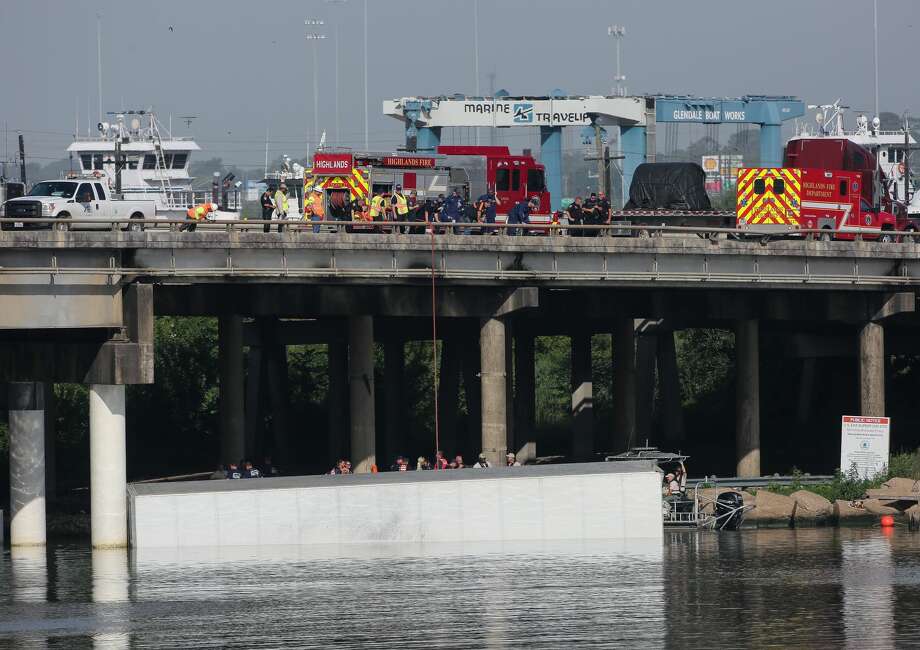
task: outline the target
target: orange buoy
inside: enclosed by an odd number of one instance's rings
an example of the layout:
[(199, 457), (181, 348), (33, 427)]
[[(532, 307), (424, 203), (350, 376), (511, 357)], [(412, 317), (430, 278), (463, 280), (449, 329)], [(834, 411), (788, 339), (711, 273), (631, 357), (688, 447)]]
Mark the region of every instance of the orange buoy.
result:
[(880, 519), (880, 525), (885, 528), (893, 527), (895, 524), (894, 517), (891, 515), (883, 515)]

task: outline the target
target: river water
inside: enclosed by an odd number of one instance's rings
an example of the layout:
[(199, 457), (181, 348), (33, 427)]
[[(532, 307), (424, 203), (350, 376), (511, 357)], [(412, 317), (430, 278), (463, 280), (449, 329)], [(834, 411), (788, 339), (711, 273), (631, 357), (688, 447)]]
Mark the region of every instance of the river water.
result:
[(0, 647), (20, 648), (275, 647), (469, 648), (660, 647), (806, 647), (889, 648), (919, 645), (920, 633), (920, 536), (898, 529), (887, 535), (878, 529), (749, 530), (738, 533), (687, 532), (666, 534), (663, 542), (480, 546), (320, 547), (273, 547), (154, 552), (90, 551), (85, 544), (51, 547), (45, 551), (6, 551), (0, 563)]

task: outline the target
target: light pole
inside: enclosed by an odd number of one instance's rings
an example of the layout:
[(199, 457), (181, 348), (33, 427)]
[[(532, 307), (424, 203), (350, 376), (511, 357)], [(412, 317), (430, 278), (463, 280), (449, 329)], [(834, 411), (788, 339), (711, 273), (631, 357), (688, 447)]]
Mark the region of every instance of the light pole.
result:
[(609, 25), (607, 31), (609, 36), (614, 37), (616, 45), (616, 75), (614, 79), (616, 84), (615, 93), (618, 96), (626, 96), (626, 89), (623, 83), (627, 80), (625, 76), (621, 74), (621, 42), (626, 33), (624, 26), (616, 25)]
[[(474, 0), (473, 5), (473, 26), (474, 48), (474, 68), (475, 94), (478, 99), (480, 96), (479, 53), (479, 19), (478, 14), (479, 0)], [(480, 144), (480, 131), (477, 126), (475, 129), (475, 140), (476, 146)]]
[[(340, 133), (340, 117), (339, 113), (340, 109), (339, 98), (340, 91), (339, 86), (339, 25), (337, 19), (334, 24), (334, 56), (335, 62), (334, 66), (335, 72), (335, 142), (336, 146), (341, 146)], [(349, 0), (323, 0), (327, 4), (340, 6), (346, 4)]]
[[(319, 139), (318, 110), (318, 63), (317, 42), (326, 38), (326, 34), (314, 32), (307, 32), (306, 39), (312, 42), (312, 60), (313, 110), (313, 137), (317, 143)], [(304, 24), (308, 27), (320, 27), (325, 24), (323, 20), (315, 19), (306, 19)], [(317, 147), (314, 143), (313, 150)], [(310, 152), (308, 150), (308, 157)]]
[(365, 152), (369, 149), (368, 113), (368, 7), (367, 0), (364, 0), (364, 78), (364, 126), (365, 136), (364, 140)]

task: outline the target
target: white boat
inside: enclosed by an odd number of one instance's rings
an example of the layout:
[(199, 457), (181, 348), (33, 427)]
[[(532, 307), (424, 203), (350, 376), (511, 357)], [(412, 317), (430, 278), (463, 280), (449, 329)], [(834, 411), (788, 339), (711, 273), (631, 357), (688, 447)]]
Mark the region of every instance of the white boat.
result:
[(194, 188), (194, 179), (189, 173), (191, 155), (202, 149), (192, 138), (174, 136), (160, 125), (154, 112), (145, 110), (112, 113), (114, 122), (100, 122), (97, 126), (97, 135), (79, 136), (66, 150), (74, 154), (79, 164), (78, 176), (92, 175), (105, 178), (114, 192), (116, 182), (115, 158), (116, 144), (119, 140), (123, 163), (121, 174), (121, 193), (125, 199), (155, 200), (158, 216), (184, 217), (187, 208), (207, 202), (213, 202), (216, 191), (220, 211), (210, 218), (227, 219), (239, 219), (241, 205), (238, 184), (231, 185), (232, 179), (226, 179), (217, 187)]
[(895, 130), (882, 130), (877, 116), (870, 121), (866, 114), (858, 113), (856, 119), (856, 128), (851, 130), (846, 129), (844, 117), (847, 107), (841, 105), (839, 98), (835, 103), (824, 105), (812, 105), (808, 108), (815, 111), (815, 126), (805, 123), (799, 123), (796, 134), (791, 140), (822, 138), (845, 138), (868, 149), (876, 154), (880, 170), (888, 180), (889, 198), (904, 203), (905, 191), (909, 191), (908, 215), (912, 217), (920, 217), (920, 196), (917, 192), (912, 173), (910, 179), (906, 178), (905, 162), (908, 151), (916, 146), (916, 141), (909, 132), (905, 133), (903, 128)]

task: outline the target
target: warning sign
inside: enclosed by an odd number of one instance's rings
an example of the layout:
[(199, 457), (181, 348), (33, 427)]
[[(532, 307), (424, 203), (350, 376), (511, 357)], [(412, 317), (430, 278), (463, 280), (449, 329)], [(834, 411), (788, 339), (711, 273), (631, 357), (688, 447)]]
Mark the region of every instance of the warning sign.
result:
[(841, 452), (840, 468), (844, 474), (848, 473), (854, 465), (861, 478), (871, 478), (884, 471), (888, 465), (890, 441), (890, 418), (883, 417), (842, 416)]

